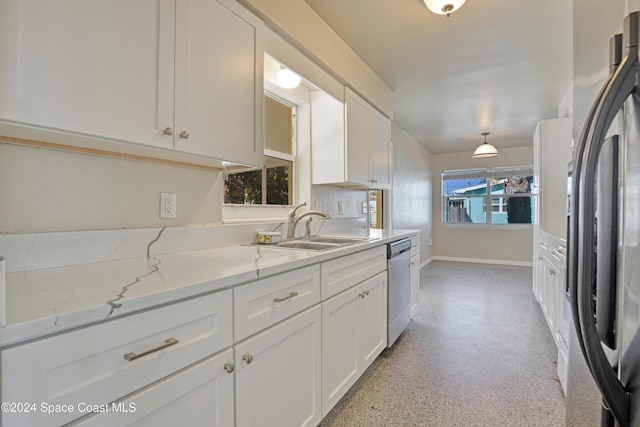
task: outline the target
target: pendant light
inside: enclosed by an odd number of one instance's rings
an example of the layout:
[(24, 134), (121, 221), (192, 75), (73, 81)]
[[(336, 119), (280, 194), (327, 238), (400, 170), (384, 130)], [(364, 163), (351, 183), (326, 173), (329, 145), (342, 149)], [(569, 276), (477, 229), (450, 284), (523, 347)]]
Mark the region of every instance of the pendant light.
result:
[(484, 142), (475, 149), (473, 156), (473, 158), (488, 158), (495, 157), (499, 156), (497, 149), (486, 141), (486, 138), (489, 133), (485, 132), (480, 135), (484, 136)]
[(449, 17), (451, 13), (460, 8), (464, 4), (466, 0), (423, 0), (426, 6), (434, 13), (439, 14), (443, 14)]
[(278, 85), (283, 88), (290, 89), (296, 88), (300, 85), (301, 81), (301, 77), (296, 74), (287, 68), (282, 67), (276, 74), (276, 80)]

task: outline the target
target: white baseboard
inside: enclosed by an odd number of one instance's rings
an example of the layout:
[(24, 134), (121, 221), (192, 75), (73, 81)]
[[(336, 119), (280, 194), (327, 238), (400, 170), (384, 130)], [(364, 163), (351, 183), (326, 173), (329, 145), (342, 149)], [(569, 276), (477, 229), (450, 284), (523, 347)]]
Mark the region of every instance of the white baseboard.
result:
[(421, 263), (420, 266), (420, 268), (422, 268), (429, 264), (435, 260), (434, 257), (431, 257)]
[(533, 262), (523, 261), (500, 260), (490, 259), (468, 258), (457, 257), (439, 256), (434, 256), (428, 260), (427, 264), (435, 260), (455, 262), (472, 263), (514, 266), (529, 267), (533, 267)]

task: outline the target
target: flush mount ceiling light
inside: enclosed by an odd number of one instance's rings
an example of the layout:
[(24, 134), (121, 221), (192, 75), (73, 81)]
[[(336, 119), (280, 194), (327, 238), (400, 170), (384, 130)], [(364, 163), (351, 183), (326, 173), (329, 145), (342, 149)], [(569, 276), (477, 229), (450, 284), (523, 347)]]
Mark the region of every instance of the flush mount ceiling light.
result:
[(281, 68), (276, 74), (276, 80), (279, 86), (283, 87), (281, 88), (292, 89), (298, 87), (301, 82), (301, 77), (294, 73), (290, 70), (286, 68)]
[(480, 134), (484, 136), (484, 142), (475, 149), (473, 156), (473, 158), (489, 158), (499, 156), (497, 149), (486, 141), (486, 137), (490, 134), (487, 132)]
[(426, 6), (434, 13), (439, 14), (443, 14), (449, 17), (451, 13), (460, 8), (464, 4), (466, 0), (423, 0)]

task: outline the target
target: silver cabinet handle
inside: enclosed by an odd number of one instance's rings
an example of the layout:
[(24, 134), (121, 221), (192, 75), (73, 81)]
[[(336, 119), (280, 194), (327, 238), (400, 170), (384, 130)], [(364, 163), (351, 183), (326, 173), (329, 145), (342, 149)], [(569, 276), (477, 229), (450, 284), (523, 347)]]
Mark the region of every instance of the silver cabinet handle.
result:
[(173, 135), (173, 131), (171, 127), (168, 127), (163, 130), (164, 135), (168, 135), (169, 136)]
[(243, 354), (242, 360), (246, 362), (246, 364), (251, 364), (253, 360), (253, 356), (250, 354), (245, 354), (244, 356)]
[(187, 131), (182, 131), (179, 136), (180, 136), (180, 138), (184, 139), (188, 139), (189, 137), (189, 132)]
[(358, 295), (362, 298), (364, 298), (369, 295), (369, 291), (365, 291), (361, 293)]
[(555, 275), (555, 271), (551, 270), (549, 270), (549, 274), (551, 275)]
[(235, 369), (235, 365), (233, 363), (229, 362), (224, 365), (224, 368), (227, 373), (233, 373)]
[(129, 361), (133, 361), (137, 359), (148, 355), (161, 350), (180, 343), (178, 339), (172, 337), (165, 340), (165, 344), (161, 345), (157, 347), (146, 351), (142, 353), (138, 354), (132, 352), (124, 354), (124, 358)]
[(273, 299), (274, 302), (279, 303), (295, 297), (299, 295), (297, 292), (290, 292), (288, 296), (284, 297), (278, 297)]

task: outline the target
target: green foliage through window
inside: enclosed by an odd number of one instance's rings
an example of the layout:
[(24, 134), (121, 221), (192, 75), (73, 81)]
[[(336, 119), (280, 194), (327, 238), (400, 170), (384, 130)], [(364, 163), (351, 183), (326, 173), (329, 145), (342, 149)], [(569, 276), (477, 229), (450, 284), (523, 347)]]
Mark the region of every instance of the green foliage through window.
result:
[(281, 205), (288, 205), (292, 204), (291, 195), (291, 176), (292, 162), (285, 160), (267, 157), (265, 168), (251, 170), (225, 173), (224, 203), (231, 204), (258, 204)]

